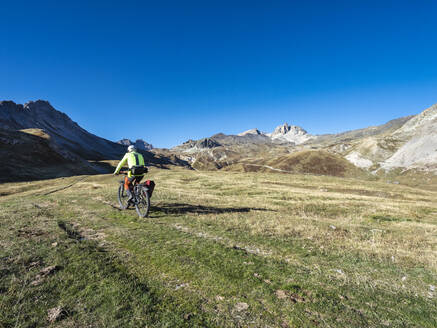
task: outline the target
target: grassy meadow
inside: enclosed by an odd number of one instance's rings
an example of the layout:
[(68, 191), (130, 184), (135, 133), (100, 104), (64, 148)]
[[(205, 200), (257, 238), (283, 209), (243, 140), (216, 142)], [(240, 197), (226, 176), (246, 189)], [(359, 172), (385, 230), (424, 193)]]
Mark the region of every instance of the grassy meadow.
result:
[(334, 177), (272, 173), (203, 172), (180, 169), (166, 170), (152, 168), (147, 176), (157, 183), (149, 218), (139, 219), (134, 209), (120, 211), (115, 197), (119, 178), (111, 175), (81, 176), (33, 182), (0, 184), (0, 327), (437, 327), (437, 192), (399, 185)]

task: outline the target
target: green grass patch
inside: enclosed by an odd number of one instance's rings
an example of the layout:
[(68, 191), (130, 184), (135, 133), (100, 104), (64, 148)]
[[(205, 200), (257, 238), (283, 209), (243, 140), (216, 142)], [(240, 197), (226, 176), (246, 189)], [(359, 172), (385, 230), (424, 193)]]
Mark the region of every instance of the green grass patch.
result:
[[(0, 198), (0, 327), (32, 327), (47, 326), (70, 327), (344, 327), (437, 327), (437, 303), (432, 286), (437, 286), (436, 239), (434, 194), (399, 186), (365, 182), (360, 187), (373, 197), (360, 197), (354, 190), (357, 180), (325, 177), (273, 174), (210, 173), (179, 170), (152, 170), (151, 175), (157, 183), (149, 219), (139, 219), (134, 210), (118, 211), (116, 200), (117, 181), (109, 176), (90, 177), (67, 188), (75, 179), (53, 180), (49, 189), (60, 191), (45, 195), (38, 189), (24, 188), (21, 193)], [(60, 315), (54, 323), (49, 322), (48, 310), (60, 307)], [(386, 194), (402, 194), (409, 201), (377, 196), (380, 191)], [(409, 224), (390, 224), (405, 221)]]

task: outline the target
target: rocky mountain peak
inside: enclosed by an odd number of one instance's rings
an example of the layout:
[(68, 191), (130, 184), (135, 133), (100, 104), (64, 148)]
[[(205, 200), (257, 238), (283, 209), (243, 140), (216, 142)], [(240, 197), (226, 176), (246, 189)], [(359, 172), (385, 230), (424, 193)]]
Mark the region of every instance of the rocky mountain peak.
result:
[[(21, 112), (23, 111), (24, 107), (22, 104), (17, 104), (13, 101), (9, 100), (4, 100), (6, 101), (0, 101), (0, 116), (10, 115), (14, 115), (14, 113)], [(0, 118), (1, 120), (1, 116)]]
[(30, 101), (24, 104), (25, 109), (26, 108), (33, 109), (46, 109), (55, 110), (53, 106), (48, 102), (50, 101), (42, 100), (38, 100), (34, 101)]
[(142, 139), (138, 139), (134, 142), (129, 139), (125, 138), (118, 141), (117, 142), (117, 143), (125, 146), (134, 145), (136, 149), (141, 150), (149, 150), (153, 149), (153, 145), (148, 143)]
[(132, 141), (129, 139), (123, 138), (125, 139), (122, 139), (116, 142), (123, 145), (126, 145), (127, 146), (132, 144)]
[(19, 112), (24, 110), (27, 111), (31, 111), (34, 113), (41, 111), (44, 112), (52, 112), (60, 114), (65, 115), (65, 114), (56, 110), (48, 101), (44, 100), (29, 101), (24, 104), (17, 104), (13, 101), (9, 100), (0, 101), (0, 110), (5, 111), (9, 111), (7, 112), (14, 113)]
[(273, 135), (285, 135), (289, 133), (298, 134), (302, 134), (300, 135), (307, 134), (307, 131), (300, 127), (295, 125), (289, 125), (286, 121), (285, 123), (277, 127), (276, 128), (272, 134)]
[(273, 132), (267, 135), (274, 140), (282, 141), (287, 142), (291, 142), (295, 144), (300, 144), (305, 142), (310, 139), (314, 138), (314, 136), (308, 134), (307, 131), (300, 127), (295, 125), (289, 125), (287, 122), (282, 125), (278, 126)]
[(290, 127), (286, 121), (284, 124), (277, 127), (275, 129), (273, 133), (280, 134), (284, 135), (290, 131)]
[(200, 140), (196, 143), (196, 146), (199, 148), (213, 148), (221, 146), (218, 142), (211, 138), (205, 138)]

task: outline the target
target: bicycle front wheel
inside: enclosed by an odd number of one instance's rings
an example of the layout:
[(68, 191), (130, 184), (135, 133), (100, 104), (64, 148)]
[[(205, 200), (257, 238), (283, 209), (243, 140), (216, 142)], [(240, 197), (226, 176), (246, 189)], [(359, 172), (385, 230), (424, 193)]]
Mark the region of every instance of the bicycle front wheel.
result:
[(120, 184), (118, 191), (118, 201), (121, 209), (124, 210), (128, 208), (129, 207), (128, 196), (125, 189), (123, 184)]
[(137, 212), (139, 216), (144, 218), (148, 215), (150, 207), (150, 198), (146, 188), (141, 188), (138, 193), (137, 196), (137, 201), (135, 204), (136, 212)]

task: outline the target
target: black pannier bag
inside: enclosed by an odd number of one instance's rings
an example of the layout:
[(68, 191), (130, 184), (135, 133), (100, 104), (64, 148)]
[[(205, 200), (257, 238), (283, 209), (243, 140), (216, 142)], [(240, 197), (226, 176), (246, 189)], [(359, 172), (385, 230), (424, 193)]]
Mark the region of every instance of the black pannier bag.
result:
[(148, 191), (149, 197), (152, 197), (153, 192), (155, 187), (155, 185), (154, 181), (150, 180), (147, 180), (145, 183), (145, 184), (148, 188)]
[(138, 165), (136, 166), (132, 166), (130, 169), (131, 173), (134, 175), (141, 175), (147, 173), (148, 171), (146, 167), (142, 165)]

